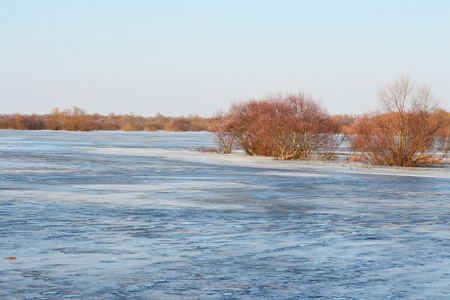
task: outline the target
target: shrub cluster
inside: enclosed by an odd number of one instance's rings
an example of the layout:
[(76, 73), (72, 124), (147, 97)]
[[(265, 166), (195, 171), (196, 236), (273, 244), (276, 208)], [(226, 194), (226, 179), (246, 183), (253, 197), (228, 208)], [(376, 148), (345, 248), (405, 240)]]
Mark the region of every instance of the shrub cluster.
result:
[(403, 76), (379, 91), (378, 98), (384, 109), (370, 115), (357, 116), (345, 115), (329, 116), (323, 108), (310, 97), (300, 94), (277, 95), (263, 99), (233, 104), (227, 113), (221, 112), (211, 121), (210, 130), (215, 132), (218, 152), (229, 153), (239, 147), (249, 155), (263, 155), (285, 160), (314, 158), (333, 158), (337, 148), (346, 138), (355, 158), (376, 165), (411, 167), (443, 164), (450, 147), (450, 114), (439, 108), (428, 87), (415, 85), (407, 76)]

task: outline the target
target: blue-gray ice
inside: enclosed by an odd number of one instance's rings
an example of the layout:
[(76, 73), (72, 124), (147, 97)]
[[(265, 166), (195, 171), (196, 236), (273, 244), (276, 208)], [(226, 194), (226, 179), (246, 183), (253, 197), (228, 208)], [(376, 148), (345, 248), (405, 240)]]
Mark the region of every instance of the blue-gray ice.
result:
[(266, 158), (204, 153), (196, 149), (212, 146), (213, 135), (204, 133), (0, 131), (0, 299), (309, 299), (450, 299), (450, 174), (448, 168), (428, 169), (365, 168), (361, 166), (338, 163), (276, 161)]

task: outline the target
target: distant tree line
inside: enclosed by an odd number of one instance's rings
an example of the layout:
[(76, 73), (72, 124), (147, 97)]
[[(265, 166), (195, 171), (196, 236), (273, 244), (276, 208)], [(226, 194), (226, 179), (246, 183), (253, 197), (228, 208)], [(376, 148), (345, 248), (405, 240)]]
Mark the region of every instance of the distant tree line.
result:
[(201, 117), (195, 115), (175, 117), (168, 117), (158, 114), (153, 117), (144, 117), (134, 114), (122, 115), (110, 114), (106, 116), (98, 114), (87, 114), (85, 110), (75, 107), (72, 109), (65, 109), (61, 111), (57, 108), (53, 109), (50, 114), (42, 115), (23, 115), (18, 113), (11, 115), (0, 115), (0, 129), (35, 130), (56, 130), (79, 131), (111, 130), (116, 131), (120, 130), (125, 131), (191, 131), (204, 131), (208, 129), (210, 119)]

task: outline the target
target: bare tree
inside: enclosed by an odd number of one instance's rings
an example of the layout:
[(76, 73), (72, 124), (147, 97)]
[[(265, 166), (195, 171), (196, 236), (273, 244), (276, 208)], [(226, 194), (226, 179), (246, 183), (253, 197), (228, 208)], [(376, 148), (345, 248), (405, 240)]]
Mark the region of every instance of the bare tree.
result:
[(438, 153), (435, 136), (439, 129), (445, 126), (446, 121), (439, 112), (437, 103), (433, 97), (430, 88), (426, 86), (417, 86), (406, 76), (402, 76), (378, 91), (378, 99), (382, 106), (382, 111), (370, 117), (366, 116), (356, 121), (353, 126), (355, 134), (349, 138), (352, 148), (357, 151), (361, 151), (361, 155), (373, 164), (409, 167), (431, 165), (441, 163), (445, 157), (447, 149)]
[(217, 146), (217, 152), (221, 153), (230, 154), (233, 150), (237, 148), (238, 144), (238, 140), (235, 134), (230, 130), (227, 118), (227, 116), (221, 111), (215, 114), (217, 115), (210, 121), (208, 128), (209, 131), (214, 132), (215, 136), (215, 142)]

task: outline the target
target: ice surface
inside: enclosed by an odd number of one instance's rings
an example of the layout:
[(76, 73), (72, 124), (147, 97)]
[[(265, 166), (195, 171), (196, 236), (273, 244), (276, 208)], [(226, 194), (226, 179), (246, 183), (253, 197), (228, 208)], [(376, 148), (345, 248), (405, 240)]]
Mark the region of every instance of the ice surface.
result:
[[(212, 146), (212, 134), (206, 133), (0, 131), (0, 299), (259, 299), (263, 298), (284, 299), (450, 299), (450, 173), (448, 168), (432, 169), (369, 168), (363, 165), (316, 162), (284, 162), (268, 158), (202, 153), (195, 149)], [(2, 259), (14, 256), (16, 260)]]

